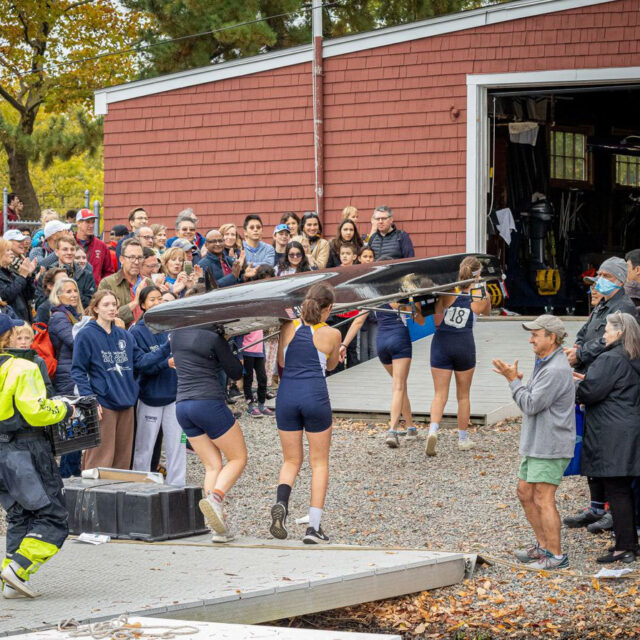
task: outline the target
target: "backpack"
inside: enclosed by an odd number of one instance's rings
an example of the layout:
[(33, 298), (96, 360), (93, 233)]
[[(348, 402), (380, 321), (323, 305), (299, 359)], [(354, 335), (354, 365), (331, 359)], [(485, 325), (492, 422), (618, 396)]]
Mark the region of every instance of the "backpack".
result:
[(48, 327), (45, 323), (39, 322), (33, 324), (34, 336), (32, 347), (36, 352), (45, 362), (50, 379), (54, 377), (58, 364), (54, 347), (49, 336)]

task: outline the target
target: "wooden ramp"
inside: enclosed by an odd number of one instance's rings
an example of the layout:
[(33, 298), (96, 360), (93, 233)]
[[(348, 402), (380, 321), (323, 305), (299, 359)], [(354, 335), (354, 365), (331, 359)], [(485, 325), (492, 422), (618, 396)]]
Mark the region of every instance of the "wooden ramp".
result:
[(38, 599), (2, 600), (0, 611), (0, 636), (13, 635), (55, 627), (61, 620), (73, 618), (79, 622), (110, 620), (122, 614), (211, 622), (254, 624), (447, 586), (461, 581), (465, 575), (467, 559), (460, 553), (331, 546), (308, 546), (294, 540), (274, 543), (242, 538), (230, 545), (212, 545), (207, 535), (168, 543), (115, 542), (94, 546), (69, 540), (60, 553), (33, 578), (33, 586), (44, 594)]
[[(491, 359), (498, 357), (507, 362), (513, 362), (517, 357), (520, 370), (528, 377), (534, 365), (534, 356), (521, 322), (529, 318), (517, 318), (481, 319), (474, 330), (477, 355), (477, 365), (471, 390), (471, 408), (472, 420), (480, 425), (493, 424), (503, 419), (518, 416), (520, 412), (512, 399), (505, 380), (492, 371)], [(378, 415), (388, 415), (390, 410), (391, 390), (391, 380), (377, 358), (327, 378), (332, 407), (335, 414)], [(413, 358), (408, 383), (409, 395), (414, 416), (428, 416), (433, 395), (433, 385), (430, 373), (429, 356), (432, 336), (413, 343)], [(563, 318), (569, 335), (566, 344), (570, 344), (587, 318)], [(455, 419), (457, 411), (455, 395), (455, 384), (452, 380), (448, 404), (445, 408), (445, 419)]]

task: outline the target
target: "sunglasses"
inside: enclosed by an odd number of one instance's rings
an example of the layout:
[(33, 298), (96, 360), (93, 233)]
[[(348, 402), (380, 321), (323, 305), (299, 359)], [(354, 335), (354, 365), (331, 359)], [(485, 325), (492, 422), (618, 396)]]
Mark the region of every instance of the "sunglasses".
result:
[(302, 253), (298, 252), (291, 252), (288, 254), (289, 258), (300, 258), (302, 257)]

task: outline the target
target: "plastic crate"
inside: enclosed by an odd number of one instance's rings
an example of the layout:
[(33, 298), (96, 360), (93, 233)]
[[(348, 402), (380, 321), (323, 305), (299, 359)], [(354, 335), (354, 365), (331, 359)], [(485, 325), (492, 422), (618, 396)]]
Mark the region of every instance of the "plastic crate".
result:
[(62, 421), (48, 428), (52, 444), (54, 455), (60, 455), (97, 447), (101, 443), (100, 428), (98, 416), (98, 405), (97, 400), (94, 396), (80, 397), (75, 403), (76, 411), (73, 417), (67, 417)]

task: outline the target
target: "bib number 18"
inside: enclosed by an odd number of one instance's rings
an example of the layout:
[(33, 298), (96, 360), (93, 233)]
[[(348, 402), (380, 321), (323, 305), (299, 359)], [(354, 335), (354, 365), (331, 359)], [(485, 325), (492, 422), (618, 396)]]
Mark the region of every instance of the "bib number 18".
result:
[(444, 321), (446, 325), (460, 330), (466, 326), (470, 313), (470, 309), (452, 306), (447, 309), (444, 314)]

